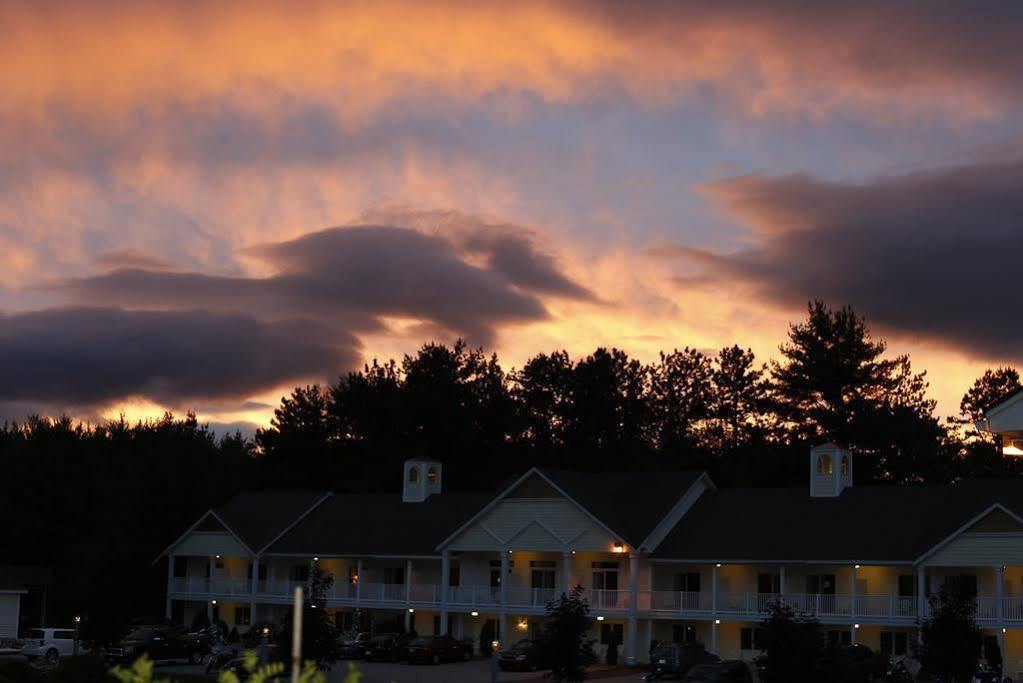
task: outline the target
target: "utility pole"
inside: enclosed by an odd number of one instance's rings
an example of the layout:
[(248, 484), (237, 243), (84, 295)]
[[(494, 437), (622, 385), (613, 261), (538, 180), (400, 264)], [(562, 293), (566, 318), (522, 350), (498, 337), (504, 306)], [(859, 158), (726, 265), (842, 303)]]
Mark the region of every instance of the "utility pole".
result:
[(301, 668), (302, 618), (303, 606), (303, 590), (302, 586), (296, 586), (294, 590), (293, 626), (291, 679), (292, 683), (299, 683)]

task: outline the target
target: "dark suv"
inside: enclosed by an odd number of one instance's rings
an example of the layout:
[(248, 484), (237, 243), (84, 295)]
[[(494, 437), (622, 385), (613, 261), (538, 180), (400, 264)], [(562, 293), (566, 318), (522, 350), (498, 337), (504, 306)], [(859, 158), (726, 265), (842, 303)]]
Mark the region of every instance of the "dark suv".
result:
[(116, 644), (106, 649), (105, 656), (108, 661), (127, 664), (146, 654), (152, 661), (186, 660), (194, 664), (200, 663), (203, 653), (198, 640), (177, 628), (155, 627), (143, 627), (135, 629)]
[(680, 677), (685, 674), (693, 667), (700, 664), (711, 663), (719, 661), (715, 655), (708, 653), (702, 643), (679, 644), (661, 645), (652, 652), (650, 658), (650, 679), (672, 676)]

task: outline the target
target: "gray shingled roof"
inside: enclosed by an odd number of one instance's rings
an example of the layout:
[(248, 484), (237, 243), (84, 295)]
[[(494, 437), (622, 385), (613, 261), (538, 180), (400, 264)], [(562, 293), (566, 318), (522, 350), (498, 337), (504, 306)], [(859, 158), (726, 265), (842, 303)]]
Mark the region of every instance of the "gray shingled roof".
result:
[(350, 495), (338, 493), (332, 496), (269, 548), (268, 553), (293, 554), (353, 555), (438, 555), (436, 546), (494, 498), (494, 493), (445, 492), (430, 497), (422, 503), (403, 503), (399, 493)]
[(542, 473), (613, 531), (623, 535), (623, 540), (633, 547), (638, 547), (647, 536), (703, 473), (702, 471), (680, 471), (601, 473), (540, 469)]
[(726, 489), (705, 493), (653, 553), (655, 559), (685, 559), (715, 561), (842, 561), (912, 562), (997, 502), (1023, 517), (1023, 479), (966, 480), (950, 486), (858, 486), (845, 490), (838, 498), (811, 498), (807, 489)]
[(253, 551), (259, 551), (320, 500), (328, 494), (322, 491), (250, 491), (237, 494), (222, 506), (214, 511), (235, 534)]

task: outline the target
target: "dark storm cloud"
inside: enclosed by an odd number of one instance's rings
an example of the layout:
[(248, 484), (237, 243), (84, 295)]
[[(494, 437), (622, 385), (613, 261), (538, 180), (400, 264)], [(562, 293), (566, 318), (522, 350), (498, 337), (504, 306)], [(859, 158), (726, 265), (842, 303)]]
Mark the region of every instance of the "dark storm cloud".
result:
[[(558, 272), (554, 259), (537, 250), (529, 235), (516, 236), (511, 225), (491, 233), (481, 230), (471, 248), (458, 242), (474, 234), (463, 230), (455, 241), (409, 228), (381, 225), (362, 225), (319, 231), (292, 240), (250, 248), (247, 253), (265, 261), (274, 272), (266, 277), (235, 277), (169, 270), (138, 252), (114, 252), (100, 262), (112, 265), (152, 266), (115, 269), (104, 274), (52, 283), (45, 288), (63, 295), (75, 306), (0, 317), (0, 401), (64, 401), (86, 406), (137, 394), (171, 405), (182, 399), (237, 399), (290, 382), (331, 379), (356, 363), (357, 335), (382, 330), (389, 316), (417, 321), (416, 330), (431, 330), (436, 337), (462, 335), (475, 344), (489, 344), (500, 325), (543, 320), (549, 315), (535, 292), (590, 300), (589, 293)], [(485, 255), (483, 266), (471, 262), (470, 255)]]
[[(544, 293), (559, 287), (563, 295), (583, 296), (585, 291), (551, 269), (541, 256), (532, 255), (525, 243), (516, 246), (519, 261), (502, 267), (479, 267), (465, 261), (450, 241), (402, 227), (360, 225), (311, 233), (294, 240), (262, 246), (247, 250), (278, 270), (274, 275), (263, 278), (212, 276), (196, 273), (157, 272), (140, 269), (119, 269), (103, 275), (66, 281), (56, 287), (76, 303), (91, 305), (106, 303), (135, 308), (200, 308), (223, 311), (240, 310), (271, 319), (305, 314), (345, 329), (363, 331), (379, 329), (381, 316), (420, 319), (432, 322), (453, 334), (462, 334), (475, 343), (490, 343), (499, 324), (542, 320), (549, 315), (540, 300), (526, 289)], [(505, 253), (500, 247), (491, 253)]]
[(1023, 250), (1023, 162), (964, 166), (878, 179), (862, 185), (828, 182), (806, 175), (740, 177), (708, 185), (708, 191), (732, 214), (750, 225), (759, 234), (759, 246), (726, 256), (682, 247), (659, 249), (659, 255), (686, 259), (701, 265), (719, 280), (748, 283), (760, 297), (785, 306), (802, 306), (809, 298), (821, 298), (832, 304), (850, 303), (873, 322), (902, 335), (931, 339), (982, 357), (1023, 361), (1023, 318), (1018, 293), (1019, 258)]
[(246, 316), (190, 311), (127, 311), (109, 308), (75, 308), (54, 309), (0, 317), (0, 401), (50, 401), (64, 405), (90, 405), (128, 396), (142, 396), (173, 405), (182, 399), (216, 398), (243, 395), (287, 382), (321, 377), (326, 367), (340, 371), (357, 364), (356, 341), (352, 336), (329, 334), (310, 321), (262, 322)]

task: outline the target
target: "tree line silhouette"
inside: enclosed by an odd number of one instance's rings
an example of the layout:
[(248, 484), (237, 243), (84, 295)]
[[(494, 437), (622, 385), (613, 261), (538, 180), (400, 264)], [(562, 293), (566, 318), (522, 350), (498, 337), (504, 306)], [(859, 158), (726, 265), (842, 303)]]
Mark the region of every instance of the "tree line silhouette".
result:
[(720, 485), (805, 486), (807, 448), (831, 440), (855, 451), (857, 483), (947, 482), (970, 476), (1017, 476), (1021, 460), (1002, 455), (1000, 444), (972, 426), (984, 409), (1022, 388), (1018, 374), (1011, 368), (990, 369), (965, 393), (959, 416), (943, 421), (936, 416), (924, 373), (914, 372), (908, 356), (887, 357), (885, 341), (873, 338), (865, 322), (849, 306), (833, 310), (820, 301), (809, 304), (806, 319), (792, 325), (776, 360), (762, 365), (749, 350), (735, 345), (712, 352), (682, 347), (645, 364), (617, 349), (601, 349), (576, 360), (563, 351), (537, 354), (518, 369), (504, 370), (497, 357), (458, 342), (450, 346), (430, 342), (399, 361), (375, 362), (328, 385), (299, 387), (281, 401), (271, 424), (249, 440), (237, 434), (218, 437), (192, 415), (130, 424), (122, 420), (87, 426), (71, 419), (34, 417), (0, 426), (0, 500), (4, 501), (5, 542), (0, 545), (0, 563), (35, 563), (52, 567), (57, 577), (50, 598), (50, 622), (66, 623), (75, 612), (117, 618), (162, 612), (166, 569), (152, 563), (159, 552), (203, 512), (243, 489), (294, 488), (346, 491), (398, 491), (400, 463), (411, 456), (428, 456), (445, 462), (445, 488), (488, 489), (533, 465), (596, 471), (699, 468), (708, 470)]

